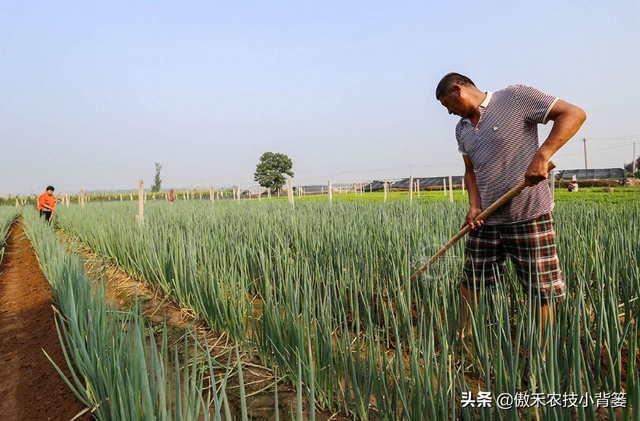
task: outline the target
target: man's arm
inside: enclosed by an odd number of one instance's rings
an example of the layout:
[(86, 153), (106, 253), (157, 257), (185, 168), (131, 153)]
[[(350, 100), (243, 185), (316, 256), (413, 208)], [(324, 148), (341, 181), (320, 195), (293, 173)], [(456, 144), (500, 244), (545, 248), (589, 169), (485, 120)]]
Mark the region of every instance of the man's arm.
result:
[(548, 115), (548, 119), (555, 121), (550, 134), (534, 156), (525, 174), (525, 181), (528, 186), (537, 184), (546, 179), (548, 174), (547, 165), (552, 156), (573, 137), (586, 119), (586, 114), (584, 110), (563, 100), (558, 100), (553, 106)]
[(475, 218), (482, 212), (480, 196), (477, 186), (477, 182), (472, 162), (468, 155), (462, 155), (465, 163), (465, 175), (464, 177), (469, 195), (470, 208), (463, 224), (463, 226), (470, 225), (472, 229), (476, 229), (483, 225), (483, 221), (481, 221), (474, 223)]

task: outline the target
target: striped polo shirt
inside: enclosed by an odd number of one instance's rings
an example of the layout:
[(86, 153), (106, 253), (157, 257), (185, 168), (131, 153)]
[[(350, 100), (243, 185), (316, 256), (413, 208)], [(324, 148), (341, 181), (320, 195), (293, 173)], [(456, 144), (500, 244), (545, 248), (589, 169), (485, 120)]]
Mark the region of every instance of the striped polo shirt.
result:
[[(549, 112), (558, 98), (543, 93), (536, 89), (525, 85), (513, 85), (496, 92), (487, 92), (485, 99), (479, 107), (480, 119), (475, 127), (468, 118), (461, 119), (456, 126), (456, 136), (459, 151), (470, 158), (474, 168), (482, 209), (485, 209), (516, 185), (524, 180), (525, 173), (539, 147), (537, 124), (547, 124)], [(536, 185), (528, 187), (485, 220), (486, 225), (508, 224), (531, 220), (552, 211), (554, 205), (548, 183), (542, 182)]]

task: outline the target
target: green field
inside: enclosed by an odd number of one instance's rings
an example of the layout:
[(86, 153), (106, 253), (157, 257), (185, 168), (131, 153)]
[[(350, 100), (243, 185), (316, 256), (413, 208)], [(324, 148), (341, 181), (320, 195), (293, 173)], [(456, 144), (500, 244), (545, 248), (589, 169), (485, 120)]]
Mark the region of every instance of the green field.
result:
[[(542, 352), (534, 309), (539, 303), (520, 288), (510, 264), (499, 287), (484, 293), (472, 321), (474, 334), (466, 347), (455, 339), (458, 314), (458, 289), (464, 252), (460, 242), (417, 282), (411, 283), (408, 277), (457, 231), (468, 207), (460, 191), (451, 205), (441, 192), (426, 192), (410, 207), (404, 193), (391, 193), (389, 203), (382, 203), (382, 194), (334, 195), (335, 203), (327, 204), (326, 196), (297, 198), (295, 210), (282, 198), (267, 200), (218, 201), (147, 202), (143, 227), (135, 224), (136, 203), (90, 203), (83, 212), (78, 205), (58, 209), (54, 224), (127, 272), (199, 315), (212, 329), (228, 331), (235, 342), (295, 384), (304, 384), (304, 392), (317, 409), (346, 412), (361, 420), (375, 414), (382, 419), (476, 419), (498, 415), (512, 420), (524, 416), (552, 420), (596, 416), (596, 405), (573, 408), (550, 406), (504, 410), (461, 407), (462, 393), (488, 391), (496, 395), (526, 391), (567, 394), (625, 393), (626, 408), (600, 408), (597, 413), (610, 418), (638, 416), (640, 397), (638, 369), (638, 317), (640, 313), (640, 203), (633, 193), (607, 194), (585, 189), (574, 195), (557, 192), (556, 216), (559, 254), (567, 283), (568, 299), (558, 306), (544, 370), (541, 364)], [(532, 375), (528, 388), (521, 382), (527, 356), (531, 359)]]

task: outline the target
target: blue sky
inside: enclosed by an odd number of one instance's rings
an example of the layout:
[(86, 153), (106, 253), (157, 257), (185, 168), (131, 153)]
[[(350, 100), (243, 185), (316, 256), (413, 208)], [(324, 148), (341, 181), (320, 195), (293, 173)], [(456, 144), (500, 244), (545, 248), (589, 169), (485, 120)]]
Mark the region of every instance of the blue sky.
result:
[(433, 98), (436, 84), (445, 73), (456, 70), (471, 77), (481, 89), (494, 91), (513, 83), (529, 84), (585, 108), (589, 117), (582, 130), (554, 158), (560, 168), (582, 168), (582, 136), (588, 139), (590, 167), (618, 167), (631, 160), (634, 139), (640, 155), (640, 120), (637, 115), (640, 92), (640, 1), (583, 2), (344, 2), (66, 1), (0, 1), (0, 195), (38, 193), (50, 183), (60, 191), (135, 188), (140, 177), (150, 186), (156, 161), (164, 165), (162, 176), (164, 188), (241, 185), (250, 188), (258, 158), (264, 151), (284, 152), (294, 160), (295, 184), (354, 182), (375, 178), (461, 174), (464, 168), (453, 137), (456, 119)]

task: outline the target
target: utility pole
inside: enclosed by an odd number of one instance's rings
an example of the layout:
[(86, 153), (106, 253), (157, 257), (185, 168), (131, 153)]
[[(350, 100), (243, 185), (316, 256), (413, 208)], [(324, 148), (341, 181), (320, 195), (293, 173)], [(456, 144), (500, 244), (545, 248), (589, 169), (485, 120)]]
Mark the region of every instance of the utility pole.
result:
[(587, 153), (586, 138), (583, 138), (584, 148), (584, 154), (585, 166), (585, 170), (589, 169), (588, 168), (587, 159)]

